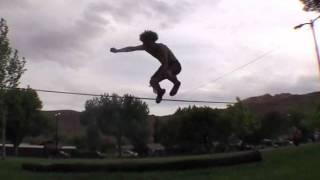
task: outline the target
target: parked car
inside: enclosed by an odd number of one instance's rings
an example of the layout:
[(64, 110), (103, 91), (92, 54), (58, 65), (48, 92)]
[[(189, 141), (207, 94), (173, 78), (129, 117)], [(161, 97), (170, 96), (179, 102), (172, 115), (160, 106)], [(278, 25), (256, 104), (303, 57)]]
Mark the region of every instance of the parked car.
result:
[(98, 159), (102, 159), (106, 157), (106, 155), (105, 155), (99, 151), (75, 151), (72, 153), (72, 157), (77, 158), (90, 158), (94, 159), (94, 158)]
[(287, 146), (292, 144), (292, 141), (285, 139), (279, 139), (275, 141), (274, 140), (274, 144), (280, 146)]
[(262, 145), (267, 146), (265, 147), (269, 147), (273, 146), (273, 141), (270, 139), (263, 139), (262, 141)]
[[(123, 156), (121, 157), (127, 157), (132, 158), (133, 157), (137, 157), (140, 155), (138, 153), (130, 150), (123, 150), (121, 155)], [(116, 156), (119, 157), (119, 155), (120, 154), (116, 153)]]
[(59, 152), (58, 150), (57, 157), (58, 158), (64, 158), (62, 159), (70, 158), (70, 154), (67, 153), (61, 150)]

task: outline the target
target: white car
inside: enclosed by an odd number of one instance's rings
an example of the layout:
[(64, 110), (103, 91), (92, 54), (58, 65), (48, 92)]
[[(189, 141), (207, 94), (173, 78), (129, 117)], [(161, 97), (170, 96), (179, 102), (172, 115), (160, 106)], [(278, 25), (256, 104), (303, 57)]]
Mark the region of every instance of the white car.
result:
[[(130, 150), (123, 150), (122, 153), (122, 157), (138, 157), (138, 153)], [(117, 155), (118, 156), (119, 156), (118, 152)]]

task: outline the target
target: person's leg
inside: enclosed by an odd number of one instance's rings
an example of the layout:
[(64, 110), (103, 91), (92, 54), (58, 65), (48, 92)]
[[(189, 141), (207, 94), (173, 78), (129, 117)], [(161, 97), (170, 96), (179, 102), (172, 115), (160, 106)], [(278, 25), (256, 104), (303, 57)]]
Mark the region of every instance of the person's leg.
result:
[(169, 96), (173, 96), (176, 95), (180, 87), (181, 83), (177, 78), (177, 76), (173, 76), (169, 78), (168, 76), (168, 80), (170, 80), (174, 85), (171, 90), (169, 94), (171, 95)]
[(153, 89), (153, 92), (157, 94), (156, 102), (159, 103), (161, 102), (162, 98), (165, 93), (165, 89), (162, 89), (159, 83), (163, 80), (165, 79), (164, 73), (161, 68), (162, 67), (160, 67), (151, 78), (150, 81), (150, 85)]
[(160, 82), (165, 79), (164, 76), (164, 74), (161, 68), (161, 66), (152, 76), (150, 80), (150, 85), (153, 89), (153, 92), (157, 94), (157, 93), (161, 91), (163, 89), (160, 86), (159, 82)]
[(180, 87), (181, 83), (177, 78), (177, 73), (178, 75), (181, 71), (181, 65), (178, 63), (174, 63), (174, 64), (170, 66), (170, 69), (172, 73), (167, 75), (169, 76), (166, 78), (171, 81), (174, 85), (170, 92), (170, 96), (174, 96), (178, 91), (179, 87)]

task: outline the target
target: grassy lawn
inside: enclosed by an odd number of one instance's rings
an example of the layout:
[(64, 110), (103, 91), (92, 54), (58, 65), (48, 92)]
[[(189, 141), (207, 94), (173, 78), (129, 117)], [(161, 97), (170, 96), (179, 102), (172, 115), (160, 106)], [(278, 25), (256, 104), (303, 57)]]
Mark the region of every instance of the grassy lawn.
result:
[[(79, 180), (90, 179), (98, 180), (103, 179), (114, 180), (112, 179), (157, 180), (176, 180), (181, 179), (185, 180), (194, 179), (205, 180), (209, 179), (218, 180), (287, 180), (314, 180), (320, 178), (320, 144), (309, 144), (297, 148), (295, 147), (289, 147), (263, 152), (263, 162), (259, 163), (225, 167), (219, 167), (203, 169), (183, 171), (150, 172), (142, 173), (127, 173), (123, 172), (113, 173), (79, 173), (75, 174), (69, 173), (36, 173), (24, 171), (21, 168), (21, 164), (27, 162), (55, 163), (59, 162), (68, 163), (84, 162), (93, 163), (109, 163), (107, 162), (127, 163), (128, 160), (54, 160), (20, 158), (10, 158), (4, 161), (0, 161), (0, 179), (8, 179), (12, 180), (17, 179), (25, 180), (32, 179), (32, 180), (37, 179), (67, 180), (75, 179)], [(130, 160), (131, 164), (134, 160), (134, 162), (142, 163), (146, 161), (170, 161), (175, 159), (188, 158), (201, 158), (212, 157), (204, 154), (204, 156), (178, 157), (159, 159), (148, 159)]]

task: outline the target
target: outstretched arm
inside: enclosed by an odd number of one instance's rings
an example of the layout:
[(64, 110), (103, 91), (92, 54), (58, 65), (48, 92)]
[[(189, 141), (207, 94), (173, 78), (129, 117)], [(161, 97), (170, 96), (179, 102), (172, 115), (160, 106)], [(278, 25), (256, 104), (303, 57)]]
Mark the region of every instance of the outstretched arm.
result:
[(123, 48), (118, 49), (114, 48), (111, 48), (110, 51), (114, 53), (123, 52), (129, 52), (141, 50), (144, 50), (144, 47), (141, 45), (137, 46), (131, 46)]

